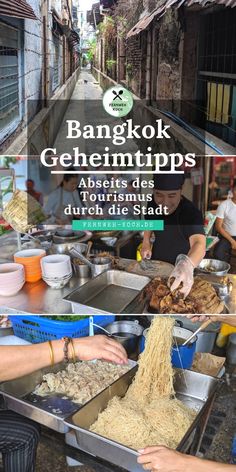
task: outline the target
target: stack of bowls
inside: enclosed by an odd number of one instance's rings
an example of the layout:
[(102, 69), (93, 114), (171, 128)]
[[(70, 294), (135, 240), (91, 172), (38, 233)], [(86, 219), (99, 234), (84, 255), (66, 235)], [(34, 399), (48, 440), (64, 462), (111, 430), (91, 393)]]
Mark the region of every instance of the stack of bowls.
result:
[(5, 264), (0, 264), (0, 296), (11, 296), (16, 295), (20, 291), (23, 286), (25, 282), (25, 273), (23, 265), (14, 263), (7, 263)]
[(70, 257), (67, 255), (63, 255), (60, 254), (56, 255), (50, 255), (42, 258), (41, 263), (42, 273), (42, 277), (45, 282), (51, 287), (57, 289), (63, 288), (69, 281), (72, 276), (72, 269)]
[(42, 277), (42, 273), (41, 268), (40, 261), (46, 254), (45, 250), (39, 249), (28, 249), (17, 252), (14, 256), (14, 260), (15, 262), (23, 265), (25, 270), (25, 278), (26, 282), (31, 282), (31, 283), (39, 281)]

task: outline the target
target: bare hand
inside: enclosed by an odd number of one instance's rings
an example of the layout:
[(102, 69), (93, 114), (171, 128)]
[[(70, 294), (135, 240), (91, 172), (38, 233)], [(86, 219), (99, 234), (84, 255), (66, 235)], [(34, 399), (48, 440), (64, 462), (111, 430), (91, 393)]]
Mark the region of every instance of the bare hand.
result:
[(74, 340), (74, 344), (76, 349), (76, 353), (79, 359), (87, 361), (97, 359), (102, 359), (109, 362), (113, 362), (119, 364), (128, 364), (128, 359), (127, 354), (125, 350), (121, 344), (114, 340), (106, 336), (100, 335), (95, 336), (82, 338)]
[(190, 470), (193, 472), (194, 469), (191, 468), (191, 460), (195, 460), (191, 456), (187, 456), (163, 446), (156, 446), (152, 447), (149, 447), (139, 451), (141, 455), (138, 458), (138, 463), (143, 465), (144, 470), (149, 470), (153, 472), (186, 472)]
[(236, 316), (234, 315), (222, 315), (218, 314), (220, 315), (202, 316), (204, 315), (198, 316), (194, 315), (187, 315), (187, 318), (191, 320), (193, 322), (203, 322), (209, 319), (211, 319), (212, 322), (220, 322), (225, 323), (231, 326), (236, 327)]
[[(207, 315), (196, 316), (190, 315), (186, 315), (187, 318), (190, 319), (193, 323), (198, 322), (204, 322), (210, 319), (214, 318), (215, 317), (205, 316)], [(214, 321), (213, 319), (212, 321)]]

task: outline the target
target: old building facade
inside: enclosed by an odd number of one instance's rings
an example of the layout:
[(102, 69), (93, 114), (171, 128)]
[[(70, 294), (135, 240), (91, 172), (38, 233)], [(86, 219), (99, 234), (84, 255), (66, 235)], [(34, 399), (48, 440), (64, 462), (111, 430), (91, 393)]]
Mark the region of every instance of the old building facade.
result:
[[(236, 1), (218, 0), (147, 0), (127, 1), (121, 0), (106, 2), (101, 0), (100, 4), (96, 4), (95, 10), (100, 13), (98, 17), (99, 29), (95, 67), (104, 74), (116, 81), (125, 84), (134, 94), (143, 99), (151, 106), (167, 110), (197, 127), (208, 132), (234, 149), (236, 144)], [(107, 23), (112, 25), (115, 44), (107, 43)], [(108, 69), (109, 60), (113, 61), (113, 68)]]
[(67, 82), (79, 65), (79, 34), (73, 29), (72, 6), (72, 0), (13, 0), (9, 3), (4, 0), (0, 2), (0, 144), (1, 154), (5, 153), (16, 137), (20, 135), (43, 107), (48, 106), (49, 102)]

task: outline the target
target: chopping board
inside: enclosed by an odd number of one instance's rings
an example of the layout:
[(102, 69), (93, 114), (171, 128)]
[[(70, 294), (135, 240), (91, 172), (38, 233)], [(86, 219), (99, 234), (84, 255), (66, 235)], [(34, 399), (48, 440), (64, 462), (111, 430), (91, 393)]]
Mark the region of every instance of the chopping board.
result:
[(169, 277), (173, 271), (174, 267), (172, 264), (161, 261), (148, 261), (148, 265), (150, 262), (151, 268), (151, 269), (146, 270), (142, 269), (142, 268), (139, 262), (130, 260), (124, 261), (126, 260), (122, 259), (122, 268), (124, 264), (125, 265), (124, 270), (128, 271), (126, 272), (134, 273), (138, 275), (146, 276), (151, 278), (158, 277)]

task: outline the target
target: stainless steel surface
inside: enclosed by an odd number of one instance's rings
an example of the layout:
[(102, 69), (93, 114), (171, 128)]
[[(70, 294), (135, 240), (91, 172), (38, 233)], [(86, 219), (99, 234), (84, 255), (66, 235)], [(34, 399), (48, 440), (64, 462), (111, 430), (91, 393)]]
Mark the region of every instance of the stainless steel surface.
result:
[[(61, 363), (53, 367), (48, 367), (16, 380), (0, 383), (0, 393), (4, 397), (7, 408), (18, 413), (52, 429), (61, 433), (66, 433), (69, 429), (64, 420), (84, 406), (74, 403), (69, 399), (65, 399), (65, 396), (53, 393), (42, 397), (33, 393), (37, 385), (41, 383), (45, 374), (50, 373), (56, 373), (65, 368), (65, 364)], [(130, 370), (119, 379), (121, 379), (131, 372), (136, 368), (136, 362), (129, 360)]]
[[(97, 420), (98, 414), (106, 408), (110, 399), (117, 395), (123, 397), (132, 381), (135, 374), (136, 369), (128, 373), (127, 377), (119, 380), (109, 388), (105, 390), (95, 398), (88, 403), (84, 408), (77, 412), (65, 421), (68, 427), (75, 431), (77, 436), (78, 447), (93, 455), (97, 456), (121, 467), (130, 472), (143, 472), (143, 468), (137, 464), (137, 459), (138, 453), (130, 448), (89, 431), (90, 426)], [(176, 370), (175, 383), (176, 396), (185, 404), (194, 409), (198, 412), (196, 419), (177, 448), (179, 450), (184, 450), (190, 438), (200, 421), (216, 390), (218, 383), (217, 379), (190, 371)]]
[(70, 256), (71, 255), (70, 252), (71, 248), (74, 247), (80, 252), (83, 254), (87, 251), (88, 245), (84, 243), (83, 243), (67, 242), (69, 243), (57, 244), (52, 244), (52, 245), (49, 251), (50, 254), (65, 254)]
[(47, 402), (45, 408), (42, 401), (43, 397), (39, 398), (39, 402), (34, 397), (30, 402), (31, 395), (37, 385), (41, 383), (43, 379), (43, 375), (50, 372), (56, 373), (64, 367), (63, 363), (59, 365), (42, 369), (32, 374), (28, 375), (16, 380), (5, 382), (0, 384), (0, 393), (4, 397), (7, 408), (50, 428), (61, 433), (65, 433), (68, 431), (68, 427), (64, 424), (63, 420), (69, 416), (71, 410), (78, 411), (78, 406), (69, 401), (69, 408), (66, 402), (67, 414), (61, 414), (61, 415), (53, 413), (52, 408), (56, 406), (53, 397), (51, 401)]
[(35, 283), (26, 283), (18, 294), (12, 297), (0, 297), (0, 311), (2, 314), (6, 314), (10, 311), (16, 313), (41, 314), (71, 314), (73, 313), (71, 305), (64, 301), (63, 298), (70, 293), (85, 284), (90, 279), (83, 279), (74, 276), (64, 288), (57, 290), (51, 288), (42, 280)]
[(0, 338), (3, 337), (10, 336), (14, 334), (12, 327), (8, 327), (4, 328), (0, 326)]
[[(136, 353), (139, 346), (139, 343), (144, 330), (144, 328), (139, 324), (138, 320), (132, 321), (123, 320), (121, 321), (116, 321), (106, 326), (107, 332), (112, 335), (113, 338), (123, 345), (127, 352), (129, 357), (132, 354)], [(119, 334), (122, 333), (122, 336)]]
[(231, 266), (228, 263), (214, 259), (203, 259), (199, 265), (198, 264), (197, 271), (200, 272), (221, 276), (226, 275), (229, 271)]
[(115, 270), (109, 270), (90, 281), (78, 290), (73, 292), (63, 299), (73, 304), (73, 312), (79, 314), (83, 313), (92, 314), (104, 313), (115, 314), (127, 313), (130, 314), (142, 313), (144, 302), (141, 301), (140, 293), (142, 290), (151, 280), (147, 277), (141, 276)]

